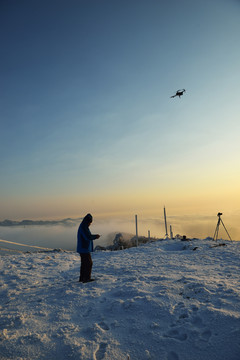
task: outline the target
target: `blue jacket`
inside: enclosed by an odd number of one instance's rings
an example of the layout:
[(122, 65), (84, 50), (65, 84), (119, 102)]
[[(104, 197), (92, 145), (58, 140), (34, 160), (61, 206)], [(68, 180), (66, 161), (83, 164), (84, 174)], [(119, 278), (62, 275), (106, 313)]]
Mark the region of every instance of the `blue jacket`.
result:
[(98, 238), (98, 236), (96, 235), (92, 235), (89, 229), (87, 221), (85, 217), (81, 223), (78, 230), (77, 237), (77, 252), (80, 253), (89, 253), (93, 251), (93, 240)]

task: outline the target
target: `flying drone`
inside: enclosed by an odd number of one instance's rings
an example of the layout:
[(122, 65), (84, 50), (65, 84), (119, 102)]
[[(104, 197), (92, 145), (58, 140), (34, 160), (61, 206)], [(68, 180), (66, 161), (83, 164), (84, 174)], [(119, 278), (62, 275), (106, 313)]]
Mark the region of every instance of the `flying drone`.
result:
[(184, 89), (179, 89), (181, 90), (177, 90), (175, 94), (176, 95), (171, 96), (171, 98), (173, 98), (177, 96), (179, 96), (179, 99), (183, 94), (183, 93), (187, 91)]

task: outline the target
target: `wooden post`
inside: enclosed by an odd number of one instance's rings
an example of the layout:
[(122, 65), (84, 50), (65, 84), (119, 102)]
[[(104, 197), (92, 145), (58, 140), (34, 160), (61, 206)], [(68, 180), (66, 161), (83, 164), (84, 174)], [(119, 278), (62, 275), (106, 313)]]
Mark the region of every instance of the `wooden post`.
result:
[(165, 238), (168, 239), (169, 239), (168, 234), (167, 227), (167, 223), (166, 214), (165, 205), (164, 208), (164, 213), (165, 227), (166, 235), (165, 233)]
[(135, 215), (135, 219), (136, 229), (136, 246), (138, 246), (138, 226), (137, 219), (137, 215)]

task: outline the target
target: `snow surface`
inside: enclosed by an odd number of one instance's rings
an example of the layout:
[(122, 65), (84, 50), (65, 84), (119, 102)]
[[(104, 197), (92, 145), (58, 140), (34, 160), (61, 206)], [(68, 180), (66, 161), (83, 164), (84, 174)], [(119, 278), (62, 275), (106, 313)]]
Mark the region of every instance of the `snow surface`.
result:
[(134, 360), (154, 359), (159, 360), (240, 360), (240, 297), (239, 268), (240, 242), (225, 242), (226, 246), (211, 247), (217, 243), (207, 240), (195, 240), (187, 242), (178, 240), (157, 241), (134, 248), (113, 252), (94, 252), (93, 257), (93, 275), (95, 282), (84, 284), (78, 282), (80, 260), (78, 254), (73, 252), (57, 252), (27, 253), (0, 257), (1, 282), (0, 353), (0, 359), (35, 359)]

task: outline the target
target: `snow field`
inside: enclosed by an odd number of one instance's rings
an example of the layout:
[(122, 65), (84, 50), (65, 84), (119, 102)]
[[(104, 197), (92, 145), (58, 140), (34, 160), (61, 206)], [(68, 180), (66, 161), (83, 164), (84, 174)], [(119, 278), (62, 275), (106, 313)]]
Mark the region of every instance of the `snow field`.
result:
[(94, 252), (93, 257), (93, 275), (95, 282), (84, 284), (78, 282), (80, 260), (78, 254), (71, 252), (53, 252), (12, 255), (1, 257), (1, 286), (0, 359), (56, 359), (111, 360), (143, 360), (147, 359), (160, 360), (240, 360), (240, 319), (239, 242), (225, 242), (227, 246), (211, 247), (214, 243), (210, 241), (195, 240), (190, 242), (174, 241), (158, 241), (127, 250), (112, 252)]

